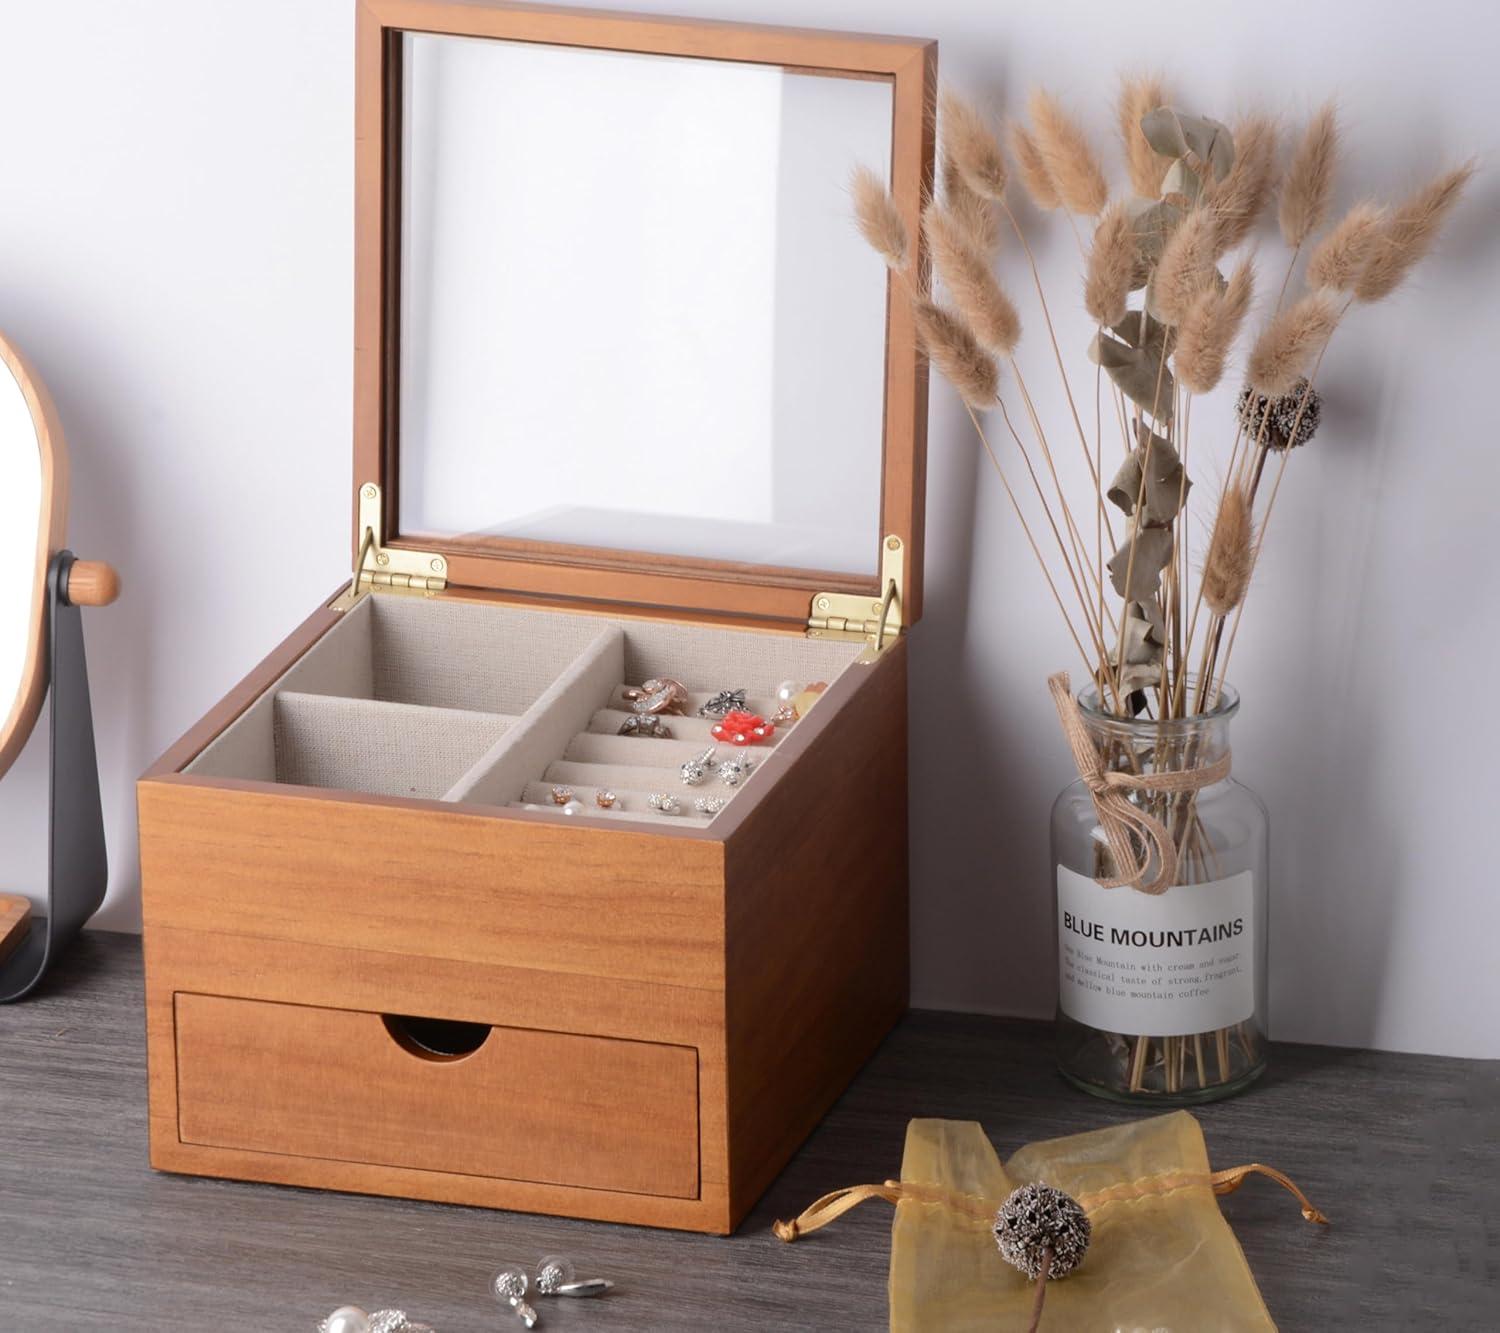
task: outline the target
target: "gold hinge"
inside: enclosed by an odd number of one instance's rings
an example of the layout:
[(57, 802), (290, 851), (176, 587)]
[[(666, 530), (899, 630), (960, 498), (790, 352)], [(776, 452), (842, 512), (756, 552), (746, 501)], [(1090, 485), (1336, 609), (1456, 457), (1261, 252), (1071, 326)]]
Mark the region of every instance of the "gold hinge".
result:
[(866, 639), (877, 654), (897, 639), (903, 627), (904, 575), (905, 571), (904, 542), (897, 535), (888, 535), (882, 543), (880, 586), (884, 590), (879, 597), (833, 592), (816, 592), (812, 599), (807, 632), (808, 638), (856, 640)]
[(447, 586), (445, 557), (434, 553), (384, 547), (383, 497), (380, 486), (372, 482), (363, 484), (358, 493), (358, 536), (352, 585), (330, 605), (334, 611), (344, 611), (357, 602), (365, 593), (373, 591), (425, 595), (442, 590)]

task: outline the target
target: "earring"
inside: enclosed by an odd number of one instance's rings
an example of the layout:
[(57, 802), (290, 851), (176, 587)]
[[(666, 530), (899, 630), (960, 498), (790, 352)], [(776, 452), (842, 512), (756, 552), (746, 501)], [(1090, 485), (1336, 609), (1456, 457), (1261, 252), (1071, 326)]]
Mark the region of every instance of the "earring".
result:
[(737, 753), (719, 764), (717, 770), (720, 781), (726, 786), (737, 787), (755, 768), (755, 761), (747, 755)]
[(611, 1289), (614, 1283), (601, 1279), (575, 1280), (575, 1270), (572, 1261), (562, 1256), (551, 1256), (540, 1261), (535, 1274), (535, 1287), (539, 1295), (577, 1298), (599, 1296)]
[(690, 786), (698, 786), (704, 782), (713, 763), (716, 751), (715, 747), (710, 747), (698, 755), (680, 764), (680, 773), (682, 784)]
[(435, 1333), (431, 1326), (410, 1320), (404, 1311), (397, 1309), (378, 1310), (368, 1314), (357, 1306), (343, 1306), (333, 1312), (318, 1324), (319, 1333)]
[(534, 1328), (538, 1321), (537, 1312), (524, 1300), (529, 1288), (529, 1279), (525, 1270), (517, 1266), (510, 1266), (499, 1271), (491, 1281), (491, 1290), (497, 1300), (509, 1305), (525, 1328)]

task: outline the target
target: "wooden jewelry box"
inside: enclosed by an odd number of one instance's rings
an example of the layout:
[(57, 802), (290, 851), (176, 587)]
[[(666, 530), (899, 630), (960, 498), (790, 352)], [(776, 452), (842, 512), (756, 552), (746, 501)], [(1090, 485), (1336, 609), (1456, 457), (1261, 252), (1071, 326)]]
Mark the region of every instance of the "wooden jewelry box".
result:
[[(931, 171), (932, 43), (500, 5), (364, 0), (358, 5), (354, 574), (145, 775), (139, 785), (152, 1165), (168, 1170), (725, 1233), (733, 1230), (907, 1006), (906, 630), (919, 616), (926, 386), (907, 310), (852, 230), (844, 190), (855, 158), (885, 171), (913, 234)], [(717, 744), (698, 786), (680, 770), (715, 743), (700, 707), (726, 689), (769, 718), (782, 683), (828, 685), (759, 745)], [(625, 692), (656, 676), (684, 684), (685, 713), (660, 715), (670, 739), (627, 734), (638, 703)], [(721, 761), (747, 755), (756, 764), (738, 784)]]

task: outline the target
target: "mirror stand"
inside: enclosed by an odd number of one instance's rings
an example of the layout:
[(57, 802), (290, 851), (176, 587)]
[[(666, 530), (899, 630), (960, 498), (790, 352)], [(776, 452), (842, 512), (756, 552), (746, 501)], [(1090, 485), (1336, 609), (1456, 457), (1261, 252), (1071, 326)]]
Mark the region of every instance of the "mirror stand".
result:
[[(7, 905), (25, 901), (0, 897), (0, 1004), (23, 998), (39, 983), (51, 962), (63, 951), (101, 904), (107, 887), (107, 860), (81, 611), (81, 605), (113, 600), (113, 574), (108, 567), (78, 562), (70, 551), (61, 551), (53, 558), (47, 573), (48, 605), (47, 627), (51, 698), (50, 737), (49, 864), (44, 916), (17, 914), (12, 947), (5, 949)], [(102, 570), (103, 587), (94, 583)]]

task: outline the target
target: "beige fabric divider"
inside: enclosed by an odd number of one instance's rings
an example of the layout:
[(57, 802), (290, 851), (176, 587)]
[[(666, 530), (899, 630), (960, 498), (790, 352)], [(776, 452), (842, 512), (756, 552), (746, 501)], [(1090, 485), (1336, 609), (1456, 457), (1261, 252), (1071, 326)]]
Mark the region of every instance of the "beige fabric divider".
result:
[[(374, 693), (371, 647), (371, 598), (366, 598), (348, 610), (338, 625), (315, 644), (283, 675), (277, 686), (311, 694), (368, 698)], [(271, 782), (277, 780), (274, 708), (276, 689), (264, 694), (210, 744), (184, 771), (201, 777), (222, 777)]]
[(489, 713), (283, 691), (274, 696), (276, 781), (298, 785), (355, 790), (372, 794), (437, 798), (445, 792), (456, 774), (465, 770), (513, 726), (513, 718)]
[(741, 747), (716, 742), (712, 740), (646, 739), (581, 731), (572, 737), (560, 756), (564, 761), (631, 767), (635, 766), (670, 767), (675, 771), (678, 765), (713, 746), (720, 761), (738, 753), (758, 761), (774, 751), (774, 742)]
[(374, 698), (519, 715), (543, 697), (577, 658), (595, 644), (608, 623), (595, 618), (537, 610), (408, 597), (376, 595), (365, 600), (373, 603), (372, 635)]
[(865, 645), (858, 642), (809, 639), (795, 635), (765, 631), (724, 629), (672, 622), (626, 621), (627, 637), (623, 680), (635, 683), (663, 674), (681, 681), (691, 692), (709, 694), (726, 688), (746, 688), (751, 696), (773, 697), (780, 681), (793, 678), (805, 684), (815, 680), (831, 681), (857, 658)]
[(479, 759), (447, 791), (443, 799), (488, 804), (506, 804), (516, 800), (527, 781), (538, 777), (568, 743), (568, 738), (581, 730), (620, 678), (623, 667), (625, 635), (618, 627), (591, 622), (596, 636), (553, 681), (511, 731)]
[[(676, 765), (659, 767), (615, 765), (562, 760), (550, 764), (539, 780), (547, 784), (566, 784), (582, 789), (604, 788), (619, 791), (630, 789), (648, 792), (661, 790), (682, 791), (692, 790), (680, 781), (680, 769)], [(711, 779), (703, 784), (703, 791), (712, 786), (726, 796), (731, 789)]]

